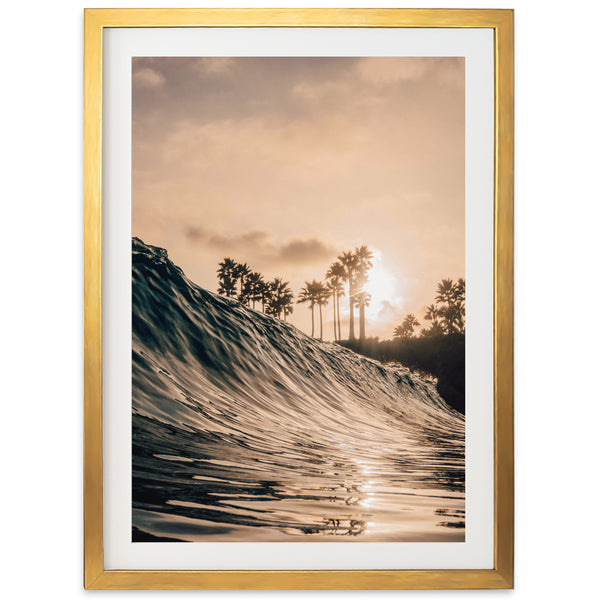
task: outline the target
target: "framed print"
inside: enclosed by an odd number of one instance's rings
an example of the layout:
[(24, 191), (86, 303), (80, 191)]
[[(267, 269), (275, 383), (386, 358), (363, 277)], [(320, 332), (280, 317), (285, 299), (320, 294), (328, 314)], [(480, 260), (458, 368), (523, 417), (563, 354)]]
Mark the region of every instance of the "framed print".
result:
[(85, 587), (91, 589), (437, 589), (512, 587), (513, 557), (512, 317), (513, 57), (512, 10), (307, 9), (89, 9), (85, 11), (85, 225), (85, 424), (84, 455)]

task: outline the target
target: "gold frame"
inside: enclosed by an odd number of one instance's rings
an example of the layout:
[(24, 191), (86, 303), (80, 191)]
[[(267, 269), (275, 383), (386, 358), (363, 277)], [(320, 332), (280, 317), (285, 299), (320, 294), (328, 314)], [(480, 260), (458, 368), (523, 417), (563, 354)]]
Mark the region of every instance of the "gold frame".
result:
[[(86, 589), (476, 589), (513, 587), (514, 523), (513, 458), (513, 56), (513, 10), (381, 9), (312, 9), (85, 9), (84, 72), (84, 482), (84, 584)], [(495, 78), (494, 333), (494, 568), (487, 570), (378, 570), (252, 571), (105, 570), (103, 562), (102, 392), (102, 189), (102, 32), (105, 27), (364, 27), (489, 28), (494, 29)]]

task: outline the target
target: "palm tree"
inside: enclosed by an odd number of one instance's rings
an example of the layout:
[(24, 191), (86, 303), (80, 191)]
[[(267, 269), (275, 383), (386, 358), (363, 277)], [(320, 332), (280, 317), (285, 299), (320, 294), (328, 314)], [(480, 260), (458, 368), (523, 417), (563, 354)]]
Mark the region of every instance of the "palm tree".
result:
[(234, 272), (235, 277), (236, 281), (239, 280), (240, 287), (239, 296), (240, 301), (242, 300), (244, 283), (245, 278), (251, 271), (248, 265), (246, 263), (240, 264), (236, 264)]
[(438, 320), (439, 312), (435, 304), (431, 304), (426, 307), (426, 312), (424, 316), (424, 319), (432, 322), (432, 325), (438, 326), (439, 324)]
[(370, 305), (372, 295), (364, 291), (359, 291), (356, 296), (356, 300), (359, 307), (359, 340), (364, 341), (366, 336), (365, 333), (365, 308)]
[[(294, 295), (289, 287), (288, 282), (283, 282), (276, 288), (277, 301), (281, 311), (279, 315), (283, 314), (284, 321), (287, 321), (287, 316), (293, 313), (293, 305)], [(276, 278), (274, 282), (282, 282)]]
[(430, 337), (444, 334), (444, 330), (438, 320), (440, 315), (440, 311), (435, 304), (429, 304), (426, 308), (424, 319), (431, 322), (430, 328), (425, 328), (421, 330), (420, 335), (422, 337)]
[(420, 333), (420, 337), (434, 337), (444, 335), (444, 330), (442, 326), (441, 326), (439, 322), (433, 322), (430, 328), (426, 328), (422, 329)]
[(339, 305), (339, 300), (340, 296), (344, 295), (344, 288), (343, 284), (345, 271), (344, 267), (340, 262), (336, 261), (329, 268), (326, 274), (329, 288), (333, 297), (334, 321), (334, 339), (341, 339), (341, 323)]
[(458, 329), (460, 333), (465, 333), (465, 298), (466, 284), (464, 278), (459, 278), (453, 289), (454, 302), (457, 308)]
[(319, 307), (320, 327), (320, 339), (323, 340), (323, 330), (322, 307), (327, 306), (329, 297), (331, 296), (331, 292), (329, 288), (321, 282), (312, 281), (312, 285), (315, 291), (316, 299), (316, 303)]
[(305, 287), (302, 288), (298, 296), (297, 303), (306, 303), (310, 306), (307, 307), (311, 310), (311, 336), (314, 337), (314, 307), (316, 303), (316, 295), (314, 286), (306, 280)]
[(284, 303), (283, 309), (284, 321), (288, 322), (287, 321), (287, 316), (293, 313), (293, 307), (292, 302), (293, 298), (291, 296), (289, 300), (285, 305)]
[(442, 318), (442, 323), (445, 333), (449, 334), (454, 331), (454, 324), (455, 316), (453, 308), (453, 289), (454, 285), (452, 279), (443, 279), (437, 286), (437, 293), (435, 299), (438, 306), (438, 315)]
[(267, 308), (267, 313), (280, 319), (285, 307), (290, 305), (294, 296), (289, 286), (289, 282), (285, 282), (277, 276), (273, 281), (269, 283), (270, 291), (270, 297)]
[(224, 258), (222, 262), (219, 264), (219, 268), (217, 271), (218, 281), (219, 279), (218, 293), (227, 297), (235, 297), (236, 289), (236, 278), (235, 274), (237, 265), (235, 261), (229, 258)]
[(349, 340), (355, 340), (354, 327), (354, 311), (355, 289), (355, 276), (358, 263), (358, 258), (354, 252), (350, 251), (347, 251), (338, 256), (338, 260), (344, 270), (343, 280), (348, 283), (348, 289), (349, 309), (350, 313), (349, 318)]
[(333, 298), (332, 304), (333, 310), (334, 339), (334, 340), (338, 340), (338, 319), (339, 297), (339, 292), (341, 289), (343, 294), (343, 285), (341, 281), (335, 282), (329, 279), (326, 284), (331, 297)]
[(359, 340), (365, 341), (365, 308), (369, 303), (371, 296), (364, 293), (363, 288), (368, 278), (368, 272), (372, 265), (373, 254), (366, 245), (355, 249), (354, 253), (357, 259), (356, 274), (356, 288), (355, 292), (359, 307)]
[(271, 301), (272, 295), (270, 283), (263, 280), (258, 287), (258, 291), (259, 299), (262, 304), (262, 311), (264, 314)]
[(246, 277), (244, 281), (244, 287), (243, 285), (241, 300), (243, 303), (252, 301), (252, 307), (254, 310), (256, 302), (262, 300), (263, 287), (265, 282), (262, 275), (257, 272), (250, 272)]
[(457, 332), (464, 332), (465, 298), (465, 283), (464, 279), (459, 279), (455, 285), (453, 279), (444, 279), (438, 284), (437, 289), (436, 302), (438, 315), (442, 318), (442, 326), (446, 334), (451, 334)]
[(436, 303), (442, 303), (451, 304), (453, 300), (453, 294), (454, 296), (453, 287), (454, 287), (453, 280), (448, 278), (449, 279), (444, 279), (440, 282), (438, 284), (437, 288)]
[(409, 338), (414, 337), (414, 332), (415, 328), (420, 326), (420, 324), (413, 313), (409, 313), (404, 319), (401, 325), (397, 326), (394, 330), (393, 335), (394, 338), (398, 338), (405, 339)]

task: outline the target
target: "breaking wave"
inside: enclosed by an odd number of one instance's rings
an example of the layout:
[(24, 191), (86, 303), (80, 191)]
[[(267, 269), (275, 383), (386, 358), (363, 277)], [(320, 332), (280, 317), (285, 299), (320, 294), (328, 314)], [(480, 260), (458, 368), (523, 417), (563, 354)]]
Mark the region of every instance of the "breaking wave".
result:
[(385, 366), (332, 343), (313, 339), (289, 324), (204, 290), (191, 282), (169, 259), (166, 251), (133, 238), (132, 345), (133, 541), (463, 541), (465, 528), (464, 471), (464, 417), (446, 405), (433, 385), (400, 366)]

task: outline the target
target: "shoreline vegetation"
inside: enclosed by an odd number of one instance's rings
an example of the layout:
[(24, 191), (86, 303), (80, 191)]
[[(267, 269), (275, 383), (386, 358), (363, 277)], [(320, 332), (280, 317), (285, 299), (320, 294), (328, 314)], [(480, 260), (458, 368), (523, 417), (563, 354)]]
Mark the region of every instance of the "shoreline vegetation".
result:
[[(393, 330), (393, 339), (366, 338), (366, 308), (372, 300), (372, 294), (367, 291), (370, 271), (373, 265), (373, 254), (366, 245), (350, 251), (343, 251), (326, 271), (324, 281), (307, 281), (296, 297), (287, 281), (278, 276), (268, 282), (261, 273), (252, 270), (247, 263), (239, 263), (228, 257), (218, 264), (218, 294), (237, 300), (247, 306), (284, 321), (293, 313), (294, 304), (306, 304), (311, 313), (311, 337), (315, 337), (315, 308), (318, 307), (319, 327), (319, 339), (323, 341), (323, 309), (331, 303), (333, 311), (334, 342), (355, 352), (384, 363), (397, 362), (425, 377), (434, 379), (439, 393), (452, 408), (465, 414), (465, 279), (444, 279), (438, 283), (434, 302), (424, 308), (423, 320), (430, 324), (424, 328), (413, 313), (409, 313)], [(340, 311), (340, 300), (343, 296), (348, 303), (348, 338), (343, 340)], [(355, 335), (355, 312), (358, 308), (359, 336)]]
[[(370, 303), (372, 295), (365, 290), (370, 269), (373, 265), (373, 254), (365, 245), (350, 251), (343, 251), (330, 266), (325, 275), (325, 281), (305, 281), (305, 285), (299, 292), (296, 303), (305, 303), (311, 311), (311, 336), (315, 337), (315, 307), (319, 306), (319, 339), (323, 340), (323, 307), (328, 305), (331, 298), (334, 314), (334, 341), (341, 340), (340, 297), (347, 296), (349, 307), (349, 330), (348, 339), (355, 340), (355, 308), (359, 310), (359, 340), (366, 340), (366, 322), (365, 309)], [(287, 321), (287, 316), (293, 313), (294, 294), (289, 286), (289, 282), (277, 276), (271, 281), (265, 280), (262, 274), (251, 269), (247, 263), (239, 263), (227, 256), (218, 266), (217, 272), (218, 284), (217, 293), (229, 298), (234, 298), (245, 305), (256, 309), (256, 303), (260, 304), (264, 313)]]

